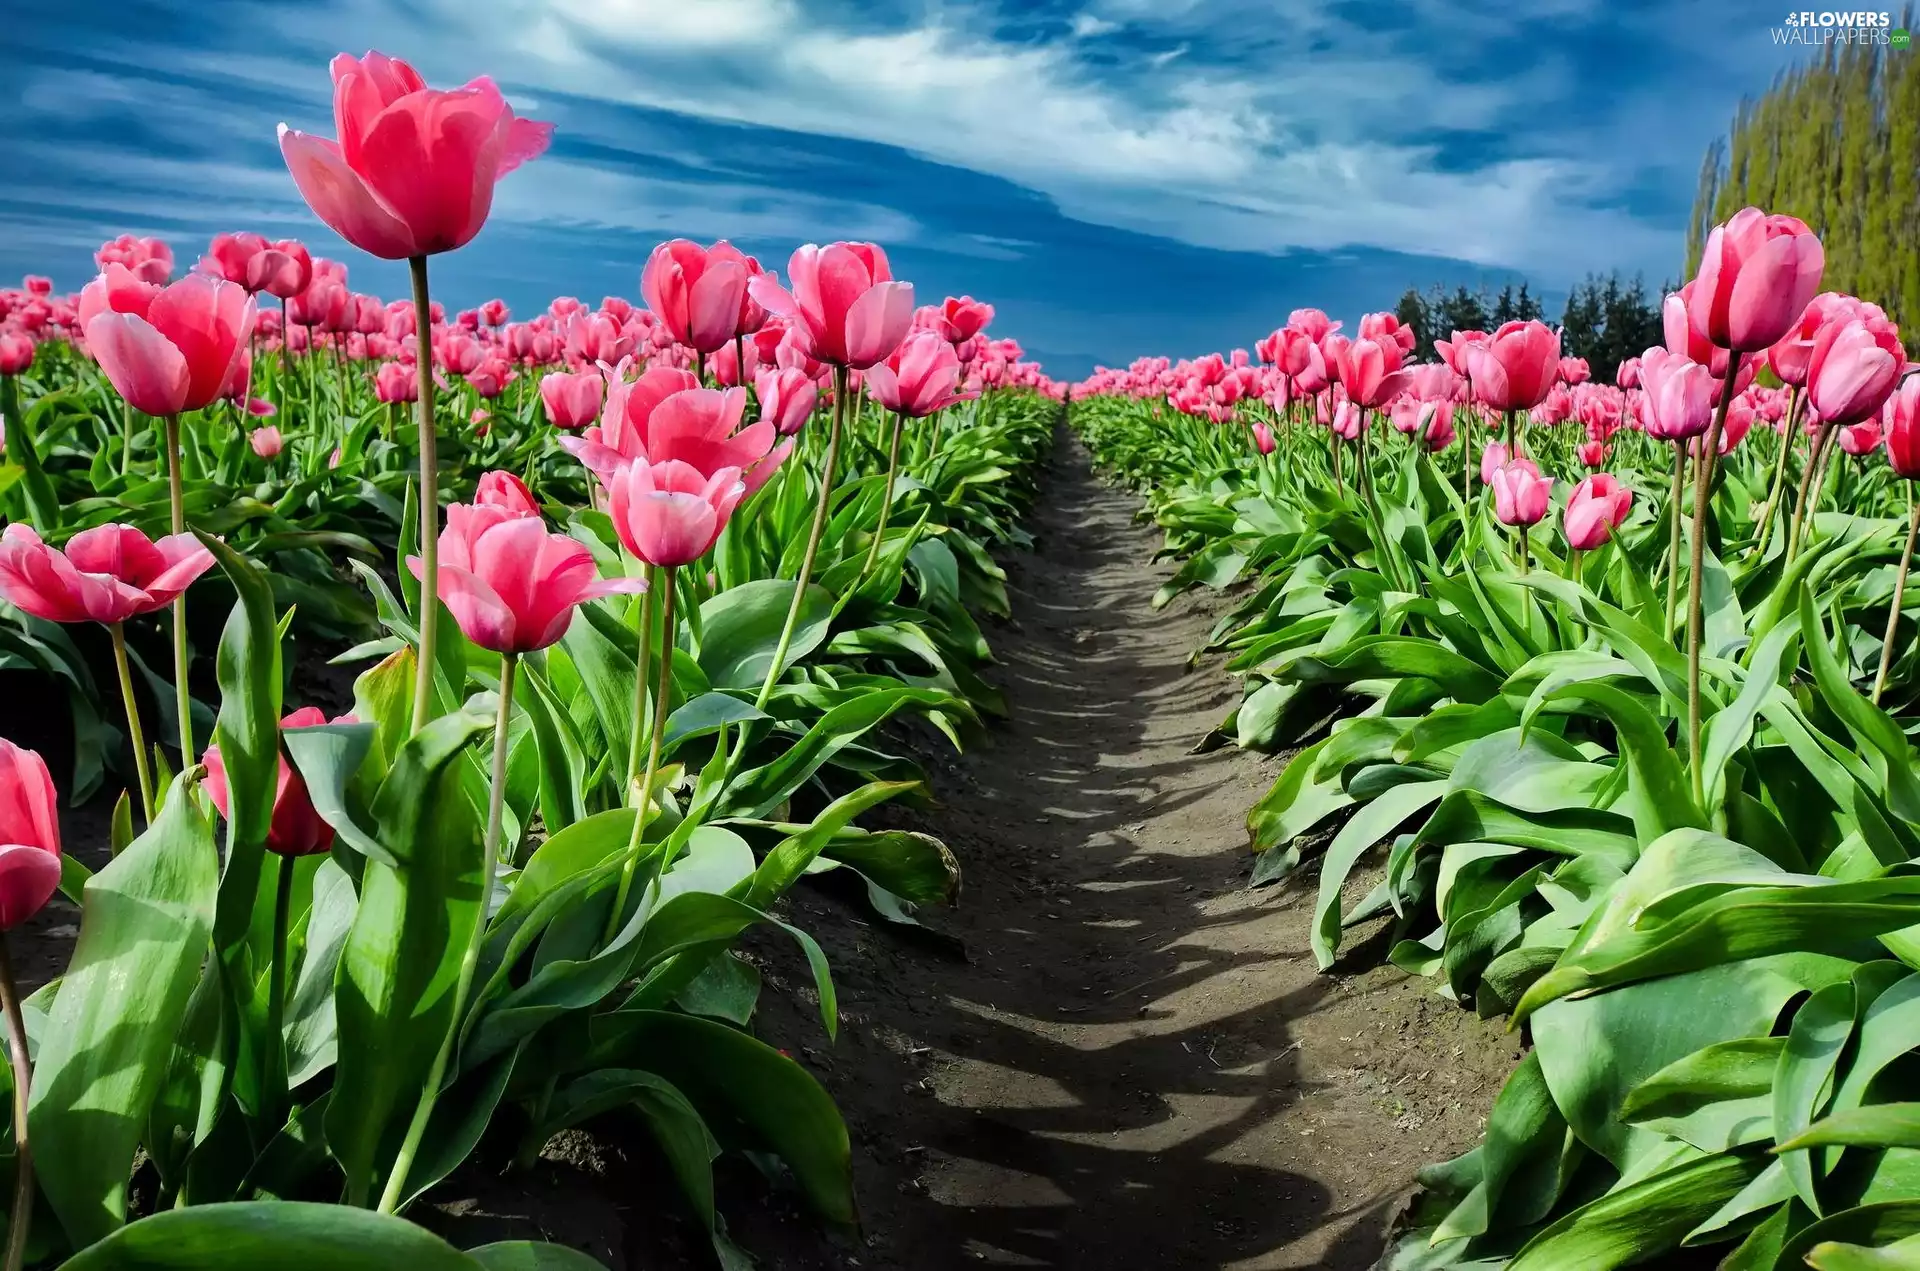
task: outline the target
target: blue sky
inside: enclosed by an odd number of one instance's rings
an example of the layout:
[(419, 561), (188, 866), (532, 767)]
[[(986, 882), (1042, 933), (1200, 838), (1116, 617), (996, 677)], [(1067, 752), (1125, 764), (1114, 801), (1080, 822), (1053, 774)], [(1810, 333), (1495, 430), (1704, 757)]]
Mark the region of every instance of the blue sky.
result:
[(488, 229), (468, 249), (434, 260), (436, 295), (461, 308), (498, 294), (526, 314), (556, 294), (637, 296), (639, 264), (662, 237), (730, 238), (777, 268), (800, 241), (879, 240), (925, 301), (967, 291), (998, 306), (997, 333), (1015, 335), (1061, 376), (1155, 352), (1177, 355), (1248, 344), (1302, 304), (1349, 316), (1390, 305), (1406, 286), (1526, 277), (1550, 297), (1590, 270), (1644, 271), (1651, 285), (1677, 273), (1700, 155), (1744, 94), (1762, 89), (1782, 63), (1771, 8), (1693, 0), (1646, 5), (1609, 0), (1415, 0), (1388, 6), (1287, 0), (1112, 0), (880, 3), (870, 0), (200, 0), (176, 5), (103, 0), (17, 6), (0, 53), (0, 278), (47, 272), (66, 290), (92, 274), (91, 249), (119, 231), (161, 234), (187, 267), (218, 229), (296, 236), (347, 262), (356, 288), (400, 295), (402, 270), (347, 248), (305, 210), (277, 154), (275, 124), (331, 134), (327, 58), (372, 47), (412, 60), (438, 86), (492, 73), (523, 113), (557, 122), (553, 151), (503, 182)]

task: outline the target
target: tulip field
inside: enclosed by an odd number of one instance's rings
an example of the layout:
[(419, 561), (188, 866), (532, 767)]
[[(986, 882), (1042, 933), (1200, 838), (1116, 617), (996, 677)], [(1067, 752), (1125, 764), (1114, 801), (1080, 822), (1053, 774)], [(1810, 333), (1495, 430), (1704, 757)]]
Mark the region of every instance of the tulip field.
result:
[[(748, 1160), (833, 1232), (859, 1232), (855, 1133), (817, 1072), (761, 1032), (773, 999), (807, 1015), (807, 1048), (830, 1049), (843, 1024), (832, 947), (796, 922), (803, 878), (858, 879), (862, 929), (925, 930), (974, 864), (944, 844), (929, 772), (1026, 718), (995, 648), (1023, 631), (1007, 564), (1029, 550), (1057, 451), (1080, 446), (1153, 524), (1172, 574), (1140, 606), (1218, 605), (1188, 676), (1237, 681), (1239, 701), (1193, 749), (1272, 755), (1272, 784), (1218, 852), (1246, 862), (1259, 895), (1310, 898), (1303, 951), (1321, 971), (1354, 969), (1356, 926), (1390, 933), (1379, 952), (1450, 1011), (1503, 1021), (1520, 1056), (1464, 1155), (1428, 1164), (1377, 1254), (1385, 1268), (1920, 1268), (1920, 649), (1908, 577), (1920, 524), (1920, 371), (1873, 300), (1822, 290), (1823, 246), (1803, 222), (1749, 207), (1712, 231), (1694, 277), (1665, 301), (1665, 343), (1617, 367), (1588, 367), (1541, 321), (1446, 333), (1430, 365), (1392, 314), (1345, 324), (1305, 308), (1247, 352), (1141, 360), (1070, 385), (1049, 378), (970, 296), (925, 305), (876, 244), (801, 245), (775, 270), (727, 243), (663, 242), (596, 307), (562, 295), (536, 315), (435, 301), (432, 262), (482, 232), (497, 183), (546, 151), (552, 126), (518, 117), (490, 79), (435, 90), (396, 57), (334, 59), (335, 138), (280, 129), (290, 182), (353, 253), (409, 263), (411, 294), (388, 301), (350, 288), (353, 264), (235, 227), (188, 267), (163, 240), (127, 234), (100, 245), (97, 277), (0, 290), (0, 672), (36, 706), (0, 708), (0, 1001), (9, 1049), (4, 1271), (26, 1268), (598, 1268), (608, 1263), (559, 1237), (454, 1246), (431, 1220), (436, 1199), (463, 1177), (525, 1174), (558, 1137), (619, 1121), (662, 1165), (647, 1206), (698, 1231), (698, 1264), (740, 1269), (777, 1253), (730, 1236), (721, 1172)], [(918, 1250), (905, 1265), (965, 1265), (958, 1250)]]

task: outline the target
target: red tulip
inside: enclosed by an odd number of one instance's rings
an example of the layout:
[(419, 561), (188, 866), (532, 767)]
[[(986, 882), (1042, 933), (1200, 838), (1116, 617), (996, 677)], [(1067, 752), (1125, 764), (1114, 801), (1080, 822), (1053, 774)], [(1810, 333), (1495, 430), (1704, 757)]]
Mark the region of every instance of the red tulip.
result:
[(539, 517), (540, 509), (525, 484), (513, 473), (502, 470), (490, 470), (482, 475), (478, 483), (475, 501), (476, 506), (496, 507), (514, 516), (527, 517)]
[(1577, 449), (1577, 456), (1582, 465), (1590, 469), (1597, 469), (1606, 463), (1610, 453), (1610, 448), (1604, 441), (1590, 440), (1581, 444)]
[[(550, 533), (538, 515), (524, 515), (496, 504), (453, 504), (447, 510), (447, 523), (439, 538), (439, 595), (465, 636), (480, 647), (499, 653), (523, 653), (550, 646), (564, 635), (576, 605), (599, 596), (640, 589), (638, 579), (600, 580), (589, 549), (568, 535)], [(408, 567), (418, 578), (422, 567), (419, 557), (409, 556)]]
[(281, 150), (300, 192), (318, 216), (349, 242), (380, 258), (399, 259), (454, 250), (468, 243), (485, 224), (497, 179), (547, 150), (553, 126), (517, 118), (491, 79), (481, 76), (457, 91), (431, 90), (408, 63), (370, 51), (362, 60), (341, 53), (331, 63), (338, 142), (279, 127)]
[(887, 361), (876, 364), (864, 374), (869, 397), (884, 407), (918, 419), (929, 416), (952, 404), (976, 395), (956, 392), (961, 363), (951, 344), (935, 332), (922, 332), (908, 337)]
[[(317, 814), (303, 778), (282, 754), (278, 761), (278, 774), (266, 849), (285, 858), (321, 854), (331, 849), (335, 835), (334, 829)], [(229, 791), (222, 757), (217, 745), (209, 747), (201, 759), (208, 772), (203, 786), (222, 816), (228, 815)], [(309, 706), (292, 712), (279, 722), (282, 733), (327, 724), (349, 724), (359, 722), (351, 712), (329, 721), (320, 709)]]
[(799, 432), (815, 410), (819, 395), (818, 384), (804, 371), (797, 368), (761, 370), (755, 378), (754, 385), (759, 404), (761, 419), (773, 421), (778, 436), (789, 437)]
[(115, 623), (164, 608), (214, 563), (211, 553), (191, 534), (172, 535), (153, 542), (133, 526), (112, 524), (81, 531), (69, 540), (64, 553), (45, 544), (33, 527), (16, 521), (0, 537), (0, 596), (27, 613), (50, 621)]
[(1494, 470), (1491, 477), (1497, 518), (1504, 524), (1517, 527), (1528, 527), (1543, 519), (1549, 505), (1553, 481), (1542, 476), (1533, 461), (1522, 458), (1508, 461)]
[(195, 273), (145, 298), (112, 273), (102, 275), (83, 290), (79, 310), (86, 342), (117, 391), (135, 408), (151, 415), (167, 416), (204, 407), (219, 399), (237, 363), (245, 356), (254, 320), (254, 304), (241, 287)]
[(1609, 474), (1597, 473), (1580, 481), (1569, 496), (1563, 514), (1563, 527), (1569, 546), (1576, 551), (1592, 550), (1607, 542), (1614, 528), (1624, 522), (1632, 504), (1632, 492)]
[(1641, 359), (1640, 374), (1644, 428), (1648, 435), (1665, 441), (1683, 441), (1706, 432), (1712, 423), (1716, 382), (1710, 369), (1697, 361), (1664, 349), (1650, 347)]
[(34, 339), (27, 332), (11, 326), (0, 326), (0, 375), (19, 375), (30, 369), (35, 357), (36, 347)]
[(1790, 216), (1766, 214), (1749, 206), (1710, 232), (1686, 312), (1691, 328), (1720, 348), (1749, 352), (1765, 349), (1787, 334), (1818, 290), (1825, 264), (1821, 243), (1804, 222)]
[(53, 288), (52, 280), (48, 277), (35, 275), (25, 275), (22, 283), (23, 289), (33, 296), (44, 298), (51, 295)]
[(623, 545), (638, 558), (656, 566), (675, 567), (693, 562), (711, 548), (747, 491), (740, 468), (727, 467), (708, 475), (681, 461), (643, 462), (630, 463), (609, 482), (611, 517)]
[(1485, 342), (1473, 346), (1468, 358), (1468, 372), (1476, 399), (1495, 410), (1526, 410), (1541, 403), (1552, 389), (1559, 373), (1560, 345), (1559, 334), (1538, 321), (1506, 323)]
[(539, 389), (548, 419), (557, 429), (570, 430), (585, 428), (599, 418), (606, 387), (604, 378), (597, 370), (576, 373), (552, 372), (540, 380)]
[(62, 870), (56, 791), (45, 761), (36, 753), (0, 737), (0, 930), (9, 930), (39, 913), (57, 889)]
[(914, 309), (912, 285), (894, 281), (884, 251), (875, 244), (838, 242), (823, 248), (809, 244), (794, 251), (789, 263), (792, 291), (780, 287), (770, 274), (751, 280), (752, 293), (768, 311), (787, 317), (807, 353), (822, 361), (853, 369), (865, 369), (887, 358), (908, 334)]
[(1873, 326), (1855, 317), (1825, 326), (1816, 339), (1808, 367), (1807, 389), (1810, 406), (1827, 425), (1853, 425), (1877, 415), (1898, 381), (1904, 368), (1904, 353), (1896, 330), (1886, 322)]
[(943, 334), (954, 344), (964, 343), (983, 331), (992, 321), (995, 311), (991, 304), (976, 301), (971, 296), (947, 297), (940, 311), (947, 327)]

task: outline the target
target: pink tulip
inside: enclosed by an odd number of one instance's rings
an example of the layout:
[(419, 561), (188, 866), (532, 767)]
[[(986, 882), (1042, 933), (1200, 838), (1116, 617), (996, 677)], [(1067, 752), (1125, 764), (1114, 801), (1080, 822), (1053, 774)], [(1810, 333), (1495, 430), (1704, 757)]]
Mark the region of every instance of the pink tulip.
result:
[(948, 297), (940, 310), (947, 328), (942, 332), (952, 344), (963, 344), (985, 329), (992, 321), (995, 311), (992, 305), (977, 301), (969, 296)]
[[(568, 535), (549, 533), (541, 517), (524, 515), (495, 504), (449, 505), (446, 526), (439, 536), (439, 595), (467, 639), (492, 652), (521, 654), (550, 646), (564, 635), (576, 605), (603, 595), (639, 590), (638, 579), (600, 580), (589, 549)], [(422, 567), (419, 557), (409, 556), (408, 567), (419, 578)]]
[(961, 369), (959, 359), (950, 343), (934, 332), (922, 332), (909, 336), (889, 358), (865, 371), (868, 396), (885, 408), (917, 419), (930, 416), (950, 405), (976, 395), (956, 391)]
[(1490, 483), (1494, 473), (1509, 461), (1509, 450), (1504, 443), (1492, 442), (1483, 447), (1480, 468), (1481, 483)]
[(1906, 376), (1900, 383), (1898, 388), (1888, 399), (1883, 408), (1882, 422), (1889, 461), (1896, 475), (1907, 480), (1920, 479), (1920, 376)]
[(1256, 421), (1250, 426), (1256, 449), (1261, 456), (1269, 456), (1274, 453), (1276, 446), (1275, 438), (1269, 426), (1263, 421)]
[(44, 298), (51, 295), (53, 288), (52, 280), (48, 277), (35, 275), (25, 275), (22, 283), (23, 289), (33, 296)]
[(1763, 350), (1786, 335), (1818, 291), (1825, 256), (1819, 240), (1804, 222), (1790, 216), (1766, 214), (1749, 206), (1710, 232), (1686, 312), (1692, 329), (1720, 348), (1748, 352)]
[(303, 293), (310, 284), (313, 267), (308, 249), (296, 240), (268, 241), (261, 234), (242, 233), (216, 235), (197, 268), (244, 287), (251, 293), (265, 292), (284, 299)]
[(1291, 311), (1286, 324), (1287, 328), (1300, 332), (1316, 344), (1327, 335), (1339, 329), (1342, 324), (1330, 320), (1327, 314), (1318, 309), (1302, 308)]
[(555, 427), (564, 430), (575, 430), (587, 427), (599, 417), (606, 388), (604, 377), (594, 370), (576, 373), (552, 372), (540, 380), (539, 389), (549, 422)]
[(496, 298), (487, 301), (480, 308), (479, 313), (484, 322), (490, 327), (500, 327), (509, 321), (509, 309), (503, 300)]
[(514, 376), (510, 363), (498, 357), (490, 357), (478, 367), (468, 372), (465, 377), (468, 383), (482, 399), (490, 399), (499, 397)]
[(731, 515), (747, 492), (740, 468), (727, 467), (708, 474), (682, 461), (671, 460), (657, 463), (634, 462), (617, 473), (609, 483), (611, 516), (622, 544), (638, 558), (656, 566), (676, 567), (694, 562), (714, 545)]
[(1814, 297), (1784, 335), (1767, 350), (1767, 360), (1776, 377), (1786, 384), (1799, 387), (1806, 385), (1815, 342), (1823, 328), (1855, 317), (1867, 322), (1870, 327), (1889, 323), (1881, 307), (1843, 293), (1825, 292)]
[(805, 371), (797, 368), (761, 370), (755, 377), (754, 386), (759, 403), (761, 419), (773, 421), (778, 436), (790, 437), (798, 433), (814, 412), (819, 398), (819, 386)]
[(1829, 425), (1854, 425), (1877, 414), (1895, 387), (1904, 369), (1904, 353), (1896, 330), (1889, 324), (1879, 324), (1878, 330), (1858, 318), (1824, 326), (1815, 342), (1808, 369), (1807, 390), (1809, 403), (1822, 421)]
[(790, 332), (803, 341), (804, 351), (817, 360), (863, 371), (888, 357), (907, 335), (913, 316), (913, 291), (910, 284), (893, 281), (885, 252), (875, 244), (837, 242), (823, 248), (810, 244), (795, 250), (788, 264), (792, 291), (780, 287), (770, 275), (761, 275), (750, 282), (752, 293), (767, 310), (791, 320)]
[(604, 480), (631, 461), (647, 458), (648, 431), (653, 413), (670, 395), (698, 388), (698, 382), (688, 371), (666, 366), (651, 367), (630, 383), (624, 378), (628, 363), (601, 369), (608, 389), (599, 424), (588, 426), (579, 437), (562, 437), (559, 444)]
[(1331, 347), (1335, 372), (1351, 400), (1359, 406), (1378, 408), (1409, 388), (1410, 372), (1399, 369), (1402, 353), (1399, 346), (1391, 336), (1381, 339), (1365, 336), (1349, 343), (1337, 335), (1328, 337), (1326, 345)]
[(641, 276), (641, 292), (649, 308), (666, 327), (676, 341), (705, 355), (731, 341), (740, 327), (742, 304), (747, 301), (748, 270), (736, 249), (723, 242), (708, 250), (689, 240), (677, 239), (658, 245), (649, 256)]
[(36, 345), (32, 336), (16, 327), (0, 326), (0, 375), (19, 375), (31, 368), (36, 352)]
[(632, 337), (625, 334), (617, 321), (604, 315), (583, 313), (570, 316), (565, 323), (565, 347), (569, 357), (590, 364), (601, 362), (616, 364), (633, 353), (635, 343)]
[(1598, 469), (1607, 462), (1611, 449), (1604, 441), (1590, 440), (1581, 444), (1577, 449), (1577, 456), (1581, 464), (1590, 469)]
[(82, 291), (78, 315), (88, 346), (119, 393), (137, 410), (160, 417), (203, 408), (218, 400), (247, 349), (255, 314), (253, 301), (240, 286), (195, 273), (154, 293), (110, 269)]
[(45, 761), (36, 753), (0, 737), (0, 930), (10, 930), (39, 913), (57, 889), (62, 870), (56, 791)]
[(538, 517), (541, 511), (525, 484), (513, 473), (502, 470), (489, 470), (479, 480), (474, 505), (499, 508), (513, 516)]
[(0, 596), (29, 614), (51, 621), (116, 623), (166, 607), (214, 563), (211, 553), (191, 534), (172, 535), (153, 542), (133, 526), (112, 524), (81, 531), (69, 540), (64, 553), (45, 544), (31, 526), (15, 521), (0, 536)]
[(1491, 482), (1494, 494), (1496, 515), (1502, 523), (1516, 527), (1529, 527), (1544, 518), (1549, 505), (1553, 481), (1542, 476), (1533, 461), (1522, 458), (1504, 463), (1493, 472)]
[(271, 400), (255, 396), (251, 396), (246, 400), (245, 409), (250, 416), (258, 418), (271, 418), (277, 414), (277, 408)]
[(1425, 449), (1432, 453), (1438, 453), (1448, 448), (1458, 435), (1453, 422), (1455, 403), (1448, 401), (1423, 403), (1422, 409), (1427, 415), (1427, 422), (1422, 437)]
[(1473, 346), (1468, 358), (1468, 372), (1476, 399), (1494, 410), (1526, 410), (1541, 403), (1552, 389), (1559, 373), (1560, 345), (1559, 334), (1538, 321), (1506, 323), (1484, 343)]
[(281, 453), (283, 446), (283, 438), (278, 427), (268, 425), (253, 430), (249, 437), (249, 443), (254, 453), (264, 460), (271, 461)]
[(174, 263), (172, 249), (159, 238), (138, 238), (130, 234), (123, 234), (104, 244), (95, 252), (95, 262), (104, 270), (115, 263), (127, 269), (143, 282), (156, 286), (164, 286), (170, 279)]
[(1480, 331), (1453, 331), (1451, 339), (1435, 340), (1435, 349), (1448, 369), (1462, 377), (1469, 376), (1468, 354), (1470, 349), (1484, 344), (1491, 339), (1491, 334)]
[(1395, 343), (1403, 356), (1412, 352), (1417, 342), (1416, 333), (1411, 325), (1403, 325), (1396, 314), (1389, 312), (1377, 312), (1364, 315), (1360, 321), (1358, 339)]
[(1569, 546), (1576, 551), (1592, 550), (1608, 542), (1613, 530), (1624, 522), (1632, 504), (1632, 492), (1609, 474), (1597, 473), (1580, 481), (1569, 496), (1563, 514), (1563, 527)]
[(300, 192), (318, 216), (349, 242), (380, 258), (399, 259), (455, 250), (469, 242), (486, 222), (497, 179), (547, 150), (553, 126), (517, 118), (491, 79), (481, 76), (457, 91), (431, 90), (408, 63), (370, 51), (362, 60), (341, 53), (331, 63), (338, 142), (279, 127), (281, 150)]
[(1615, 383), (1618, 388), (1625, 390), (1639, 388), (1640, 382), (1641, 359), (1637, 358), (1627, 358), (1620, 363), (1616, 372)]
[(1842, 451), (1850, 456), (1858, 457), (1870, 454), (1879, 448), (1883, 438), (1881, 421), (1877, 418), (1870, 418), (1858, 423), (1841, 427), (1838, 431), (1838, 440)]
[(1643, 426), (1648, 435), (1666, 441), (1684, 441), (1707, 431), (1712, 422), (1716, 381), (1710, 368), (1681, 354), (1656, 347), (1647, 350), (1641, 359), (1640, 374), (1642, 393)]
[(1330, 426), (1335, 434), (1348, 441), (1357, 440), (1364, 426), (1363, 411), (1351, 400), (1342, 400), (1334, 411)]
[(1592, 377), (1588, 360), (1581, 358), (1568, 356), (1560, 358), (1559, 369), (1560, 381), (1569, 386), (1576, 386), (1587, 382)]
[(376, 399), (383, 403), (412, 402), (417, 401), (418, 379), (413, 369), (399, 362), (388, 362), (381, 365), (374, 376)]
[[(336, 833), (315, 809), (308, 788), (299, 772), (282, 754), (278, 761), (278, 775), (265, 849), (286, 858), (321, 854), (331, 849)], [(229, 790), (222, 757), (217, 745), (209, 747), (201, 759), (207, 770), (204, 788), (222, 816), (228, 816)], [(288, 714), (280, 722), (281, 733), (328, 724), (349, 724), (359, 722), (351, 712), (329, 720), (319, 708), (308, 706)]]

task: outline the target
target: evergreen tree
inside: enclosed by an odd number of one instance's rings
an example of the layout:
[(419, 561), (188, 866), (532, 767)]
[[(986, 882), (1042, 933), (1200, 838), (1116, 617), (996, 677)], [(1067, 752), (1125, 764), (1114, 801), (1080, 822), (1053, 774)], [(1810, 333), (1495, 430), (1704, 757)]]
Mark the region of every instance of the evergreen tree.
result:
[(1432, 337), (1429, 331), (1434, 321), (1425, 301), (1417, 289), (1409, 287), (1403, 294), (1396, 306), (1395, 315), (1402, 326), (1409, 326), (1416, 334), (1416, 355), (1424, 359), (1430, 354)]
[(1513, 316), (1511, 320), (1524, 321), (1542, 319), (1543, 311), (1537, 300), (1529, 295), (1527, 283), (1523, 280), (1513, 303)]
[(1503, 287), (1494, 307), (1490, 321), (1495, 328), (1509, 321), (1514, 320), (1515, 310), (1512, 285), (1508, 283)]

